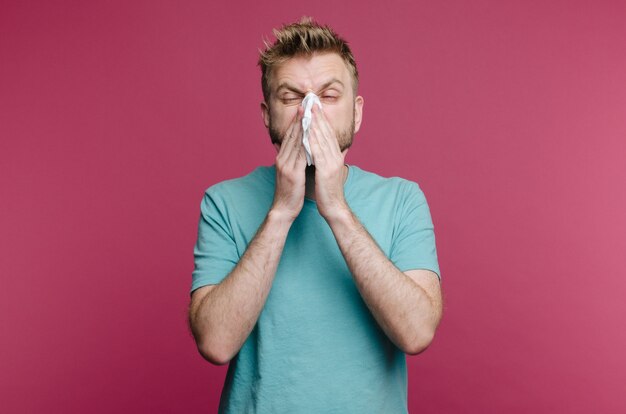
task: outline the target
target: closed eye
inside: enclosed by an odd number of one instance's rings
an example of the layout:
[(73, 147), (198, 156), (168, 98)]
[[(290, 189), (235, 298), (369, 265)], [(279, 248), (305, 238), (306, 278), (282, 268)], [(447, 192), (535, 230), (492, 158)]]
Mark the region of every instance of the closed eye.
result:
[(292, 105), (297, 103), (299, 104), (302, 100), (303, 98), (299, 96), (296, 96), (291, 95), (283, 97), (282, 96), (281, 100), (284, 104), (288, 105)]

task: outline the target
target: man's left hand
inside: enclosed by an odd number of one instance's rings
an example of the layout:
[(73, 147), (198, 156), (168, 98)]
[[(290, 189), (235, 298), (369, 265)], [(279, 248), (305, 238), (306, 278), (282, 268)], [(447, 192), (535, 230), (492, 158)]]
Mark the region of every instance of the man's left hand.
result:
[(341, 151), (336, 135), (320, 108), (314, 105), (312, 111), (312, 121), (310, 127), (309, 140), (312, 154), (315, 165), (315, 195), (318, 211), (328, 221), (338, 217), (350, 211), (344, 196), (344, 178), (345, 168), (344, 161), (347, 150)]

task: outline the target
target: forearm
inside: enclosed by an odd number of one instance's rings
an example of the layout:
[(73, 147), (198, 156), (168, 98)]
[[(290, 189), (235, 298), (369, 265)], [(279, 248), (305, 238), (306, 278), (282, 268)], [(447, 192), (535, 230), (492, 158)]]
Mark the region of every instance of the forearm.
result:
[(290, 220), (283, 218), (280, 214), (270, 211), (238, 263), (228, 276), (203, 297), (195, 309), (191, 309), (191, 325), (199, 348), (205, 357), (210, 355), (212, 360), (224, 363), (231, 359), (239, 350), (252, 330), (262, 310), (271, 287), (291, 224)]
[(407, 275), (402, 272), (388, 259), (372, 237), (349, 209), (345, 209), (342, 213), (328, 221), (347, 264), (352, 273), (356, 286), (375, 319), (389, 338), (403, 351), (410, 354), (421, 352), (431, 341), (440, 318), (438, 306), (434, 298), (429, 297), (426, 291)]

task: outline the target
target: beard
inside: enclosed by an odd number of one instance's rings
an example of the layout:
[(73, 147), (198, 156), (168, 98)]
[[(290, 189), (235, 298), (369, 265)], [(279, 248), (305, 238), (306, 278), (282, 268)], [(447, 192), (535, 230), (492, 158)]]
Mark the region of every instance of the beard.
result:
[[(354, 113), (353, 115), (350, 124), (348, 127), (341, 131), (338, 131), (333, 128), (341, 151), (343, 151), (351, 147), (353, 139), (355, 132), (355, 126)], [(285, 139), (286, 131), (278, 131), (273, 124), (270, 117), (269, 128), (269, 133), (272, 143), (282, 145), (282, 141)]]

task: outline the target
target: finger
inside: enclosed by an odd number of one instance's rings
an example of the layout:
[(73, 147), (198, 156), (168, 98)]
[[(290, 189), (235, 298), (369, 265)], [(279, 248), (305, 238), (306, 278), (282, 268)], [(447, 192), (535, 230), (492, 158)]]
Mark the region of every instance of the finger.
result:
[(341, 152), (337, 134), (331, 126), (322, 110), (320, 111), (323, 121), (324, 119), (323, 127), (325, 127), (329, 136), (333, 137), (332, 141), (331, 141), (333, 145), (333, 148), (336, 149), (336, 153), (340, 153)]
[(297, 169), (301, 169), (300, 166), (301, 162), (304, 162), (304, 165), (306, 165), (306, 157), (304, 145), (302, 144), (301, 140), (297, 140), (299, 141), (294, 145), (294, 147), (293, 151), (291, 155), (291, 160), (293, 163), (292, 165)]
[(310, 147), (313, 160), (316, 166), (321, 166), (325, 165), (326, 161), (326, 155), (325, 151), (321, 147), (319, 138), (316, 130), (310, 129), (309, 141)]
[(299, 146), (299, 150), (296, 155), (294, 163), (296, 164), (294, 165), (297, 170), (303, 170), (306, 168), (307, 162), (304, 146), (301, 143)]
[(321, 146), (335, 154), (338, 154), (340, 151), (339, 145), (333, 129), (331, 127), (322, 109), (318, 107), (315, 107), (314, 116), (316, 126), (319, 131), (319, 135), (323, 142), (319, 142)]
[(313, 125), (313, 121), (310, 130), (310, 135), (309, 133), (310, 141), (314, 140), (319, 151), (323, 152), (327, 151), (328, 143), (327, 145), (326, 139), (323, 134), (318, 125)]
[(298, 108), (294, 122), (294, 127), (292, 131), (290, 151), (288, 158), (293, 160), (297, 159), (299, 151), (303, 148), (302, 139), (302, 120), (303, 112), (302, 108)]
[(328, 138), (323, 132), (318, 123), (316, 126), (311, 129), (311, 135), (317, 146), (317, 150), (318, 152), (317, 157), (323, 160), (323, 162), (332, 158), (336, 158), (337, 156), (336, 152), (333, 148), (331, 141), (335, 138)]
[(337, 135), (333, 128), (332, 128), (325, 115), (322, 109), (321, 111), (320, 109), (319, 114), (322, 121), (320, 124), (324, 131), (330, 139), (329, 138), (329, 143), (333, 149), (334, 154), (340, 154), (340, 148)]
[(278, 153), (277, 158), (282, 158), (280, 159), (287, 157), (290, 151), (289, 146), (289, 141), (288, 137), (291, 135), (291, 131), (292, 127), (290, 126), (285, 134), (282, 136)]
[(279, 156), (289, 158), (293, 148), (294, 142), (294, 131), (298, 125), (298, 112), (295, 116), (289, 126), (287, 130), (282, 138), (280, 151), (279, 152)]

